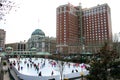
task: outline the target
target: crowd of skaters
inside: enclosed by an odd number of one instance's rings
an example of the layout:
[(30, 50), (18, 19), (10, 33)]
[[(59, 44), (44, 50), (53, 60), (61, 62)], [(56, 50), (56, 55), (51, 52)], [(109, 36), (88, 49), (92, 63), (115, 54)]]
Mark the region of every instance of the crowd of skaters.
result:
[[(42, 76), (42, 71), (40, 70), (46, 66), (46, 60), (46, 59), (42, 58), (38, 61), (40, 62), (35, 63), (37, 62), (34, 61), (39, 59), (35, 58), (37, 59), (29, 58), (25, 58), (24, 60), (21, 58), (17, 59), (12, 61), (11, 59), (10, 64), (11, 69), (13, 65), (14, 66), (17, 66), (17, 70), (19, 71), (24, 69), (24, 66), (20, 65), (22, 63), (28, 67), (26, 68), (32, 68), (32, 66), (35, 70), (36, 72), (37, 70), (38, 76)], [(72, 65), (74, 68), (75, 69), (72, 69), (71, 73), (78, 72), (79, 72), (77, 68), (79, 67), (84, 68), (87, 66), (85, 64), (81, 65), (79, 63), (75, 63), (65, 62), (65, 63), (69, 69)], [(58, 67), (57, 63), (58, 65), (58, 61), (53, 60), (49, 59), (47, 59), (48, 60), (48, 64), (50, 64), (50, 66), (54, 68), (54, 67)], [(54, 75), (55, 71), (53, 69), (51, 72), (51, 76)]]

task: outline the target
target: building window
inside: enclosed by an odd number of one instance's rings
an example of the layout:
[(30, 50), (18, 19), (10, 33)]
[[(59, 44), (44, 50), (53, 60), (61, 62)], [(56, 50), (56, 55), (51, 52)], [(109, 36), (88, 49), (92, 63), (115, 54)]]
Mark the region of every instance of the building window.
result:
[(66, 11), (66, 5), (64, 8), (64, 11)]

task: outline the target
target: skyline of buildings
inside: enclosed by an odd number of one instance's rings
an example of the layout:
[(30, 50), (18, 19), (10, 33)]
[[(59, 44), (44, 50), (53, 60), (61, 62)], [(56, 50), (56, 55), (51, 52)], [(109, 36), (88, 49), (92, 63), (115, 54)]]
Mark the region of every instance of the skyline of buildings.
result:
[(56, 49), (56, 38), (49, 37), (45, 36), (45, 34), (41, 29), (37, 29), (35, 30), (31, 33), (31, 37), (26, 41), (21, 42), (23, 41), (21, 41), (16, 43), (11, 43), (5, 44), (5, 51), (8, 47), (8, 49), (11, 48), (12, 48), (13, 51), (18, 51), (18, 53), (21, 51), (25, 51), (23, 52), (29, 51), (44, 52), (55, 53)]
[(112, 33), (111, 20), (111, 16), (110, 7), (106, 4), (99, 5), (89, 8), (82, 9), (82, 7), (80, 3), (78, 6), (71, 5), (73, 4), (67, 3), (69, 4), (61, 5), (57, 8), (57, 18), (56, 29), (57, 48), (60, 53), (66, 53), (64, 52), (71, 53), (78, 53), (82, 52), (83, 48), (87, 51), (90, 52), (95, 52), (99, 51), (102, 46), (103, 46), (105, 42), (111, 43), (112, 41)]
[[(93, 6), (95, 6), (99, 4), (108, 3), (112, 11), (111, 12), (112, 21), (113, 33), (119, 33), (119, 28), (118, 30), (119, 23), (117, 19), (119, 19), (116, 17), (119, 17), (119, 11), (117, 11), (118, 9), (119, 8), (114, 5), (118, 4), (118, 1), (101, 0), (99, 1), (100, 0), (87, 1), (83, 0), (79, 1), (70, 0), (56, 1), (54, 0), (50, 2), (51, 1), (46, 1), (52, 4), (55, 4), (53, 5), (52, 5), (48, 4), (48, 3), (46, 4), (50, 6), (47, 9), (47, 6), (43, 8), (41, 6), (45, 4), (46, 0), (45, 1), (41, 1), (37, 0), (38, 1), (31, 1), (29, 2), (33, 2), (29, 4), (25, 3), (28, 1), (20, 1), (21, 4), (17, 6), (21, 7), (15, 12), (14, 11), (12, 12), (6, 16), (6, 23), (4, 24), (2, 20), (0, 23), (1, 28), (5, 30), (6, 32), (7, 30), (6, 37), (6, 43), (17, 42), (21, 41), (26, 40), (28, 39), (30, 35), (33, 30), (39, 28), (40, 25), (40, 29), (45, 30), (43, 31), (47, 34), (45, 35), (56, 37), (56, 9), (59, 5), (66, 4), (69, 2), (76, 6), (81, 2), (82, 4), (82, 8), (89, 8)], [(47, 10), (49, 8), (49, 10), (53, 10), (51, 11), (50, 12), (51, 15), (46, 15), (48, 14), (47, 11), (41, 13), (41, 11)], [(11, 36), (17, 37), (15, 39), (11, 38)], [(48, 26), (50, 26), (51, 30), (48, 30)], [(35, 6), (31, 6), (33, 3), (34, 2)], [(28, 19), (31, 17), (33, 19)], [(32, 9), (33, 11), (29, 10)], [(18, 3), (20, 2), (15, 2)], [(39, 20), (39, 24), (38, 22)], [(29, 26), (29, 30), (28, 28)], [(27, 33), (26, 31), (27, 29)], [(31, 12), (28, 12), (29, 11)], [(52, 30), (54, 31), (51, 31)], [(15, 33), (17, 34), (14, 34)]]
[(71, 5), (73, 4), (67, 3), (69, 4), (61, 5), (56, 9), (57, 19), (56, 19), (57, 21), (56, 26), (57, 26), (56, 30), (56, 34), (57, 44), (56, 46), (58, 51), (62, 53), (78, 53), (80, 52), (84, 49), (89, 52), (95, 52), (99, 51), (101, 46), (103, 46), (104, 42), (107, 41), (112, 42), (112, 32), (111, 21), (111, 17), (110, 6), (109, 8), (108, 4), (104, 4), (91, 7), (92, 8), (86, 8), (82, 9), (82, 7), (80, 3), (78, 6)]
[[(111, 75), (106, 75), (103, 78), (107, 79), (108, 76), (111, 79), (115, 78), (111, 74), (116, 71), (111, 69), (115, 67), (110, 67), (115, 64), (113, 63), (119, 60), (120, 56), (120, 44), (118, 36), (120, 35), (120, 33), (118, 34), (112, 35), (111, 14), (111, 10), (108, 4), (103, 4), (95, 6), (88, 8), (82, 8), (81, 4), (80, 2), (78, 6), (75, 6), (70, 3), (66, 4), (64, 4), (57, 7), (56, 10), (56, 37), (53, 37), (45, 36), (45, 34), (42, 30), (41, 26), (37, 26), (41, 28), (36, 28), (32, 33), (27, 40), (22, 41), (13, 43), (9, 43), (7, 44), (5, 43), (6, 39), (6, 32), (8, 32), (3, 29), (0, 29), (0, 49), (1, 67), (1, 71), (5, 71), (12, 70), (16, 73), (14, 77), (14, 75), (11, 76), (15, 78), (24, 79), (43, 79), (79, 79), (77, 78), (84, 79), (89, 77), (83, 77), (86, 75), (91, 76), (93, 75), (88, 72), (97, 70), (102, 64), (103, 68), (101, 70), (107, 70), (101, 73), (96, 75), (98, 76), (104, 73), (109, 73)], [(51, 65), (51, 71), (50, 76), (46, 76), (48, 72), (44, 73), (46, 71), (42, 71), (42, 67), (43, 69), (47, 62), (43, 61), (43, 58), (47, 59), (51, 59), (52, 60), (48, 60)], [(80, 67), (80, 71), (76, 69), (69, 68), (70, 74), (69, 73), (65, 73), (64, 69), (63, 68), (64, 64), (70, 67), (70, 66), (66, 64), (66, 60), (68, 62), (72, 62), (73, 64), (72, 68), (76, 67), (74, 66)], [(36, 75), (27, 75), (27, 76), (22, 73), (21, 72), (20, 76), (18, 71), (22, 71), (28, 73), (28, 71), (24, 71), (28, 68), (30, 63), (31, 67), (30, 72), (36, 71), (34, 68), (38, 70)], [(22, 37), (18, 34), (22, 34), (21, 30), (26, 30), (27, 34), (31, 27), (30, 28), (30, 25), (28, 29), (22, 28), (21, 29), (19, 33), (15, 33), (13, 29), (15, 28), (11, 28), (13, 32), (14, 32), (13, 35), (9, 38), (13, 39), (18, 38), (14, 36), (14, 33), (19, 37)], [(10, 70), (9, 68), (9, 64), (7, 67), (6, 65), (8, 61), (12, 58), (17, 58), (16, 59), (18, 64), (16, 69), (14, 69), (16, 63), (15, 59), (13, 59), (13, 62), (10, 61)], [(20, 60), (25, 58), (24, 63), (26, 64), (27, 62), (27, 68), (23, 70), (24, 65), (19, 65)], [(40, 66), (39, 65), (38, 61), (37, 61), (38, 65), (36, 67), (36, 61), (35, 63), (34, 59), (36, 60), (40, 59), (41, 58), (42, 58)], [(47, 30), (51, 29), (52, 34), (54, 30), (53, 30), (51, 25), (49, 25)], [(54, 70), (54, 66), (55, 66), (58, 65), (59, 70), (55, 71)], [(40, 13), (39, 12), (35, 12), (29, 7), (30, 11), (36, 13), (35, 16)], [(88, 66), (89, 71), (85, 72), (83, 72), (83, 68), (87, 69)], [(51, 21), (46, 21), (46, 23), (50, 23), (55, 21), (51, 19)], [(94, 66), (95, 62), (99, 64), (100, 63), (101, 64), (95, 67)], [(5, 79), (6, 80), (6, 75), (2, 74), (4, 80)], [(49, 20), (50, 19), (46, 14), (47, 20)], [(50, 65), (45, 69), (50, 69)], [(92, 64), (94, 68), (89, 68)], [(46, 10), (46, 9), (40, 11), (44, 11), (43, 13), (47, 13), (44, 10)], [(24, 16), (23, 20), (28, 17)], [(35, 20), (31, 18), (29, 18), (33, 21)], [(118, 64), (115, 68), (120, 66)], [(29, 58), (28, 61), (25, 59)], [(14, 22), (16, 23), (18, 19)], [(32, 71), (32, 66), (34, 66)], [(109, 71), (106, 69), (110, 69), (110, 71)], [(74, 77), (72, 73), (74, 72)], [(30, 24), (27, 20), (25, 21), (29, 23)], [(97, 78), (102, 79), (101, 77)], [(108, 43), (107, 45), (104, 43)], [(50, 62), (54, 62), (54, 64), (52, 63)], [(62, 73), (61, 75), (61, 71), (62, 69)], [(37, 8), (33, 8), (36, 9), (37, 11)], [(18, 25), (17, 28), (19, 27)], [(112, 62), (113, 64), (110, 63)], [(13, 73), (8, 73), (11, 74)], [(79, 73), (78, 75), (76, 74)], [(41, 77), (38, 76), (43, 76)], [(97, 76), (92, 76), (95, 77)]]

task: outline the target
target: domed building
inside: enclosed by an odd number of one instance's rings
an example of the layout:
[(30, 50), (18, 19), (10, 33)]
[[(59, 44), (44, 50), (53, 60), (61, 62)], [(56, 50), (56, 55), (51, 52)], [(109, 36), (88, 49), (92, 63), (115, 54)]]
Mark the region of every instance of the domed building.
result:
[(33, 38), (34, 36), (45, 37), (45, 33), (41, 30), (40, 29), (36, 29), (32, 34)]
[[(39, 52), (51, 52), (51, 48), (52, 48), (51, 45), (52, 44), (53, 45), (56, 46), (56, 43), (55, 44), (55, 45), (52, 43), (51, 42), (53, 41), (50, 41), (54, 39), (51, 39), (51, 38), (45, 36), (45, 33), (40, 29), (36, 29), (36, 30), (32, 32), (31, 37), (28, 39), (27, 44), (27, 50), (32, 50), (34, 47), (36, 51)], [(54, 40), (54, 42), (56, 42), (55, 39), (56, 40), (55, 38)], [(55, 50), (56, 49), (54, 49), (54, 50)], [(52, 49), (52, 50), (53, 50), (53, 49)]]

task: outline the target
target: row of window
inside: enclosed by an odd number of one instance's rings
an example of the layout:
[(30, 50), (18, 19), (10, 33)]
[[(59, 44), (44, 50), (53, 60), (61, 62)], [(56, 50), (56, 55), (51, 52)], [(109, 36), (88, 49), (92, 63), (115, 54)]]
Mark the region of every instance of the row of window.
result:
[(93, 37), (95, 36), (91, 37), (86, 37), (86, 40), (92, 40), (102, 38), (100, 39), (105, 38), (106, 38), (108, 37), (100, 36)]
[(100, 10), (102, 11), (98, 11), (90, 13), (83, 14), (83, 16), (88, 16), (100, 13), (106, 13), (106, 11), (104, 10)]
[(108, 36), (107, 33), (89, 33), (91, 34), (86, 34), (86, 38), (91, 37), (89, 38), (100, 37), (107, 37)]
[(93, 39), (95, 38), (87, 39), (86, 42), (87, 42), (95, 40), (108, 40), (107, 36), (106, 38), (104, 37), (99, 37), (101, 38), (97, 38)]
[(83, 15), (84, 14), (94, 13), (102, 11), (102, 12), (106, 10), (106, 6), (98, 6), (100, 7), (95, 7), (88, 10), (83, 11)]
[[(104, 6), (99, 6), (92, 8), (88, 10), (83, 11), (83, 14), (87, 14), (85, 15), (90, 14), (92, 13), (93, 14), (98, 12), (102, 12), (106, 11), (107, 7), (106, 9), (106, 5), (102, 5)], [(58, 13), (60, 13), (67, 10), (67, 6), (62, 6), (64, 7), (59, 7), (57, 10)], [(75, 12), (79, 10), (76, 9), (72, 6), (69, 7), (71, 12)]]
[(106, 20), (102, 20), (98, 21), (88, 21), (90, 22), (86, 21), (85, 20), (84, 25), (89, 26), (87, 25), (91, 26), (95, 26), (93, 25), (97, 26), (96, 25), (100, 26), (101, 25), (105, 25), (106, 27)]
[[(105, 16), (104, 17), (100, 17), (100, 18), (98, 17), (98, 18), (92, 18), (92, 19), (84, 18), (84, 25), (86, 22), (87, 24), (91, 24), (91, 23), (94, 24), (94, 23), (98, 23), (99, 25), (100, 23), (103, 24), (103, 23), (106, 23), (107, 20), (106, 20), (106, 17)], [(66, 24), (66, 17), (64, 17), (64, 24)], [(61, 17), (60, 20), (58, 19), (57, 23), (58, 22), (61, 23), (61, 20), (62, 20)], [(69, 21), (71, 21), (70, 19)], [(60, 21), (60, 22), (59, 22)]]
[(107, 29), (106, 23), (103, 24), (91, 24), (93, 25), (88, 24), (84, 25), (84, 28), (89, 29), (87, 30), (94, 29), (100, 29), (98, 28), (103, 29), (104, 26), (104, 29)]
[(86, 34), (91, 35), (92, 34), (93, 36), (95, 32), (97, 36), (98, 32), (99, 34), (101, 34), (99, 33), (104, 34), (102, 33), (107, 34), (107, 30), (98, 30), (92, 31), (94, 30), (90, 30), (86, 32)]
[(46, 37), (39, 37), (41, 38), (35, 37), (37, 38), (32, 38), (31, 41), (37, 40), (41, 40), (45, 38)]
[(85, 20), (98, 19), (106, 19), (106, 14), (101, 14), (99, 15), (89, 16), (82, 18)]
[[(87, 29), (87, 33), (90, 32), (88, 33), (93, 33), (97, 32), (95, 33), (100, 32), (106, 32), (108, 30), (106, 29), (102, 29), (104, 28), (100, 29), (99, 28), (97, 29), (93, 29), (95, 28), (91, 29)], [(85, 30), (84, 31), (85, 33)]]

